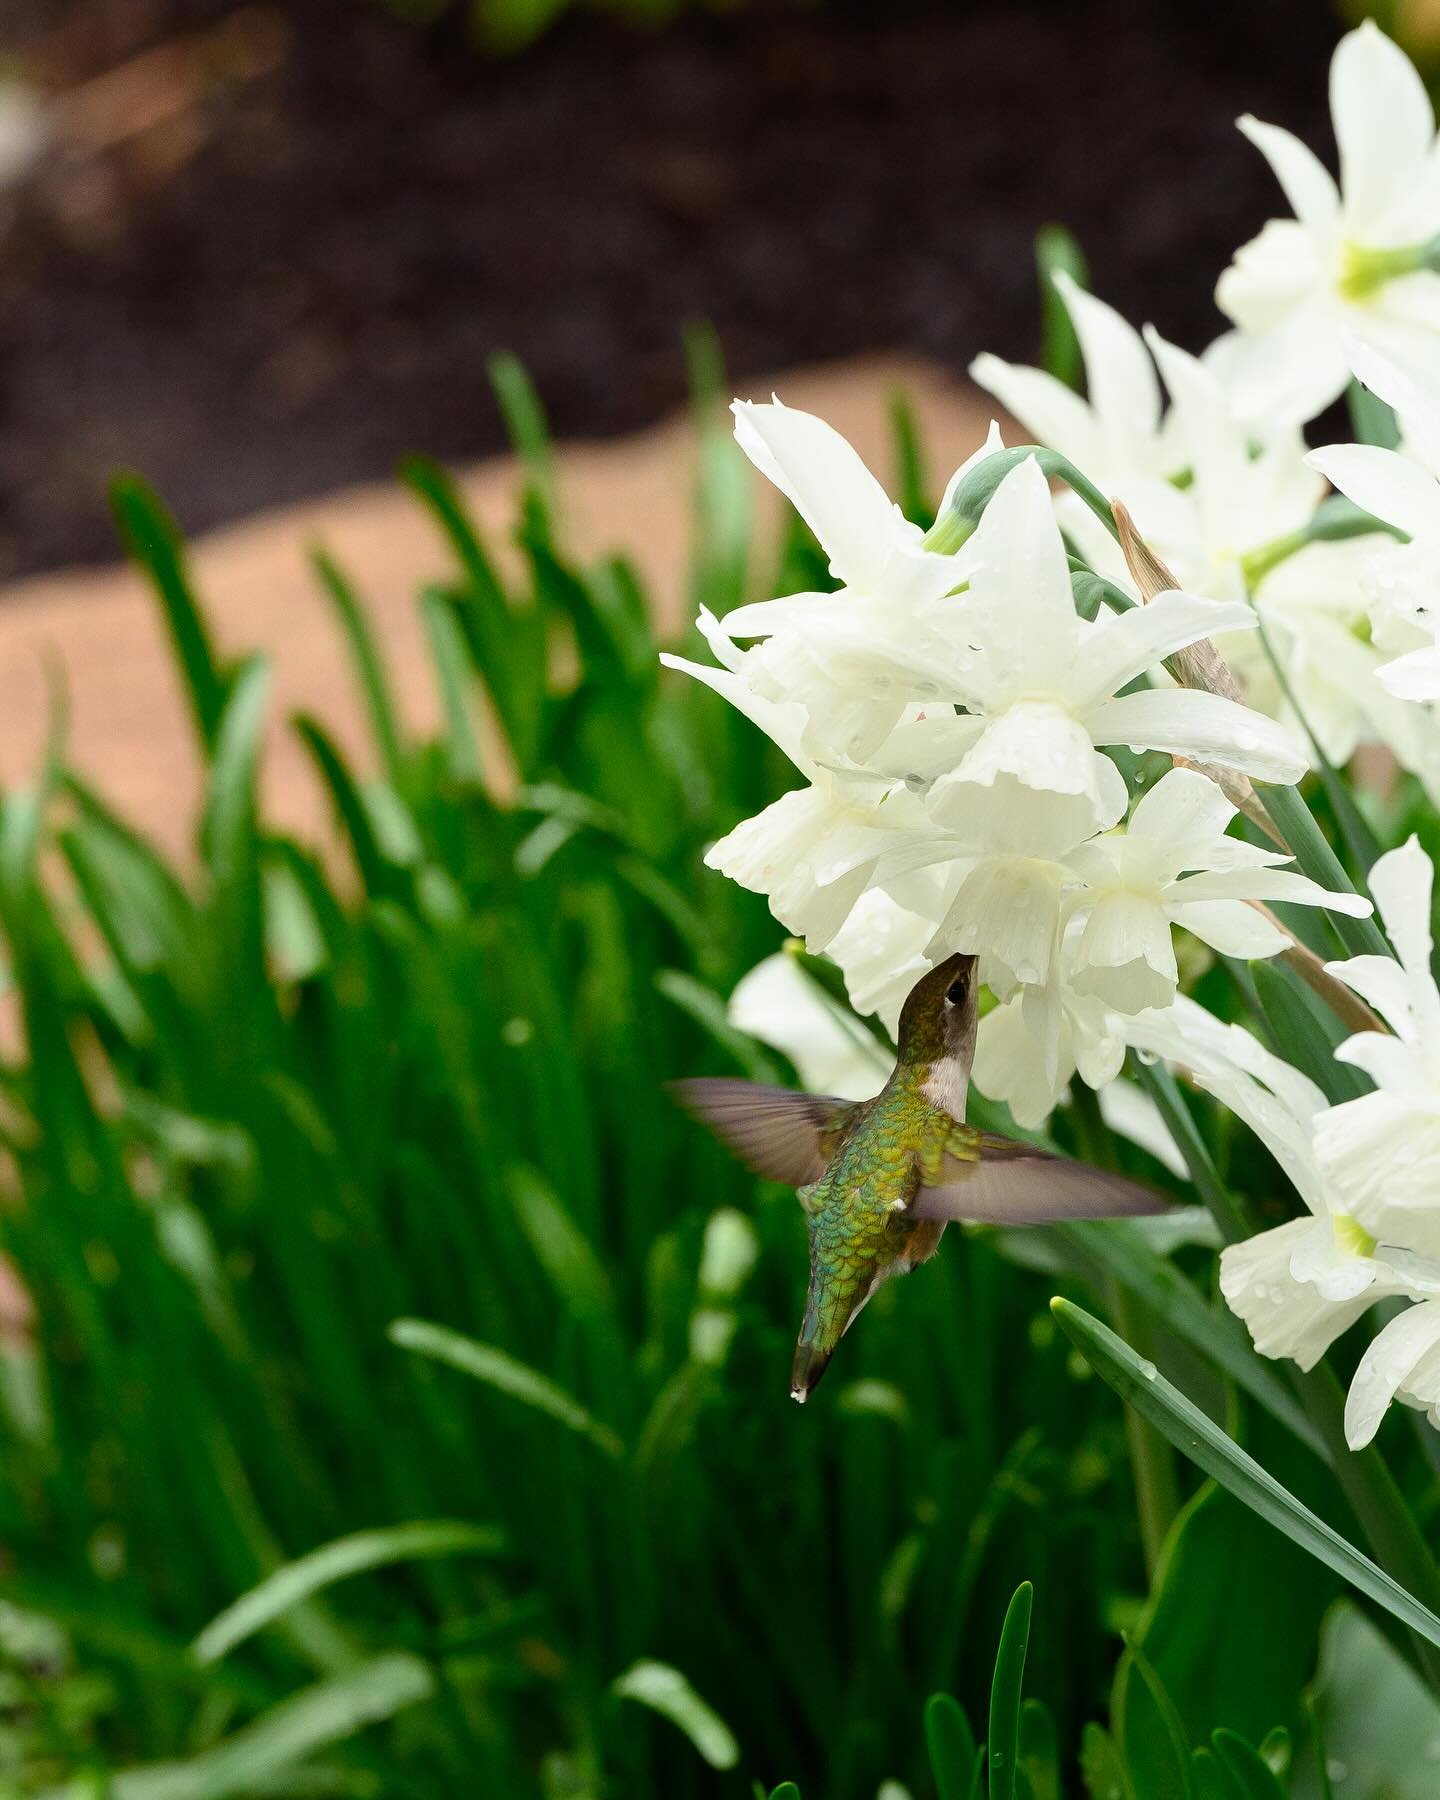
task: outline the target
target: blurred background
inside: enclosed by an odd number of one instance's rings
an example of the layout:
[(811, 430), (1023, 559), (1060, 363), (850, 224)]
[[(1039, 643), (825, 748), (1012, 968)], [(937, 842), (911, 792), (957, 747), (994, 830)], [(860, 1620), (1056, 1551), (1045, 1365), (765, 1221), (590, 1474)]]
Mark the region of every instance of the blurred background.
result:
[[(1054, 1330), (1049, 1295), (1115, 1303), (1107, 1269), (1050, 1233), (954, 1233), (930, 1270), (880, 1292), (816, 1403), (798, 1416), (784, 1389), (805, 1257), (793, 1195), (740, 1171), (669, 1104), (662, 1080), (701, 1072), (793, 1080), (785, 1056), (740, 1028), (726, 1002), (782, 935), (761, 901), (703, 868), (705, 846), (794, 781), (779, 753), (699, 686), (661, 679), (656, 656), (695, 609), (826, 584), (824, 559), (733, 450), (724, 399), (771, 382), (852, 434), (917, 521), (989, 418), (962, 375), (980, 349), (1034, 361), (1042, 337), (1034, 239), (1052, 221), (1073, 232), (1102, 296), (1196, 350), (1217, 332), (1213, 277), (1277, 205), (1269, 173), (1232, 121), (1251, 110), (1329, 152), (1326, 64), (1347, 17), (1322, 0), (984, 0), (755, 0), (0, 0), (0, 1795), (225, 1800), (232, 1796), (740, 1800), (796, 1779), (805, 1800), (966, 1800), (1002, 1622), (1018, 1582), (1035, 1581), (1020, 1795), (1152, 1799), (1157, 1692), (1186, 1752), (1220, 1726), (1265, 1743), (1297, 1800), (1329, 1796), (1305, 1709), (1320, 1720), (1343, 1800), (1430, 1800), (1440, 1715), (1403, 1660), (1315, 1562), (1175, 1463), (1172, 1553), (1141, 1540), (1123, 1413)], [(1357, 1531), (1332, 1480), (1140, 1304), (1125, 1330), (1327, 1520)], [(1205, 1141), (1273, 1224), (1289, 1204), (1266, 1155), (1197, 1096)], [(1434, 1469), (1392, 1420), (1391, 1463), (1434, 1518)], [(1155, 1266), (1210, 1285), (1213, 1251), (1180, 1231)], [(1382, 17), (1423, 60), (1438, 9), (1412, 0)], [(1114, 1140), (1132, 1174), (1174, 1184), (1149, 1151)], [(1055, 1126), (1067, 1150), (1090, 1150), (1078, 1109)]]
[[(821, 359), (905, 349), (961, 372), (979, 348), (1031, 360), (1039, 334), (1031, 248), (1037, 228), (1058, 218), (1076, 234), (1104, 296), (1197, 350), (1219, 327), (1207, 283), (1273, 208), (1272, 176), (1231, 122), (1248, 110), (1325, 143), (1327, 58), (1343, 22), (1327, 0), (1157, 0), (832, 0), (248, 0), (7, 0), (0, 18), (0, 298), (0, 578), (113, 553), (101, 487), (117, 463), (144, 468), (192, 532), (273, 503), (388, 472), (407, 450), (468, 459), (501, 445), (485, 362), (499, 348), (524, 360), (562, 437), (614, 434), (656, 419), (685, 396), (682, 324), (709, 321), (734, 381)], [(1386, 20), (1414, 48), (1440, 27), (1425, 0), (1406, 0)]]

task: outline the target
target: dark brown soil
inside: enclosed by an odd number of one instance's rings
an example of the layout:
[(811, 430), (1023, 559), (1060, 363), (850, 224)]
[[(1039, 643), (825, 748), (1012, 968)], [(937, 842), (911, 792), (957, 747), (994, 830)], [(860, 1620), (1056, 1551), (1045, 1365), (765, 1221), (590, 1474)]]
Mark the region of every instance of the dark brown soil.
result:
[(524, 357), (562, 434), (612, 433), (651, 419), (683, 396), (682, 323), (703, 316), (716, 326), (735, 381), (794, 362), (884, 347), (912, 348), (961, 368), (979, 348), (1031, 357), (1039, 331), (1030, 245), (1038, 225), (1057, 218), (1079, 233), (1099, 292), (1197, 349), (1219, 327), (1210, 288), (1233, 248), (1277, 205), (1268, 172), (1231, 123), (1245, 109), (1287, 124), (1328, 153), (1324, 69), (1339, 26), (1321, 0), (1217, 0), (1217, 4), (1004, 0), (957, 6), (894, 3), (694, 15), (651, 35), (577, 15), (523, 57), (494, 62), (472, 52), (455, 26), (407, 28), (360, 0), (294, 0), (235, 11), (212, 0), (7, 0), (8, 42), (36, 78), (67, 95), (60, 145), (28, 183), (0, 203), (0, 575), (112, 554), (101, 484), (115, 464), (140, 466), (161, 486), (188, 529), (386, 470), (407, 449), (469, 458), (502, 442), (485, 363), (501, 347)]

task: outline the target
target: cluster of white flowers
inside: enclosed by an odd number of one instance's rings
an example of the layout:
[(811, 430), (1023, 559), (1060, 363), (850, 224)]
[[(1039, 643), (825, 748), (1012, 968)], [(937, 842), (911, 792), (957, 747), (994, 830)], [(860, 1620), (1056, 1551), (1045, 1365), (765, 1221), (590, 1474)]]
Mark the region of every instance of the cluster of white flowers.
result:
[[(1235, 809), (1208, 774), (1176, 767), (1135, 803), (1119, 767), (1103, 746), (1156, 750), (1267, 781), (1295, 781), (1307, 764), (1293, 730), (1222, 695), (1146, 682), (1166, 657), (1212, 635), (1254, 631), (1249, 605), (1176, 591), (1090, 621), (1076, 611), (1069, 563), (1051, 492), (1035, 458), (1024, 458), (1001, 479), (975, 531), (957, 551), (936, 552), (898, 511), (850, 447), (820, 420), (780, 405), (735, 405), (740, 444), (798, 507), (828, 554), (839, 591), (786, 597), (699, 619), (715, 665), (666, 658), (723, 694), (786, 751), (805, 781), (712, 847), (709, 865), (768, 898), (775, 915), (814, 951), (829, 951), (845, 973), (854, 999), (893, 1022), (917, 969), (957, 949), (981, 955), (983, 979), (1005, 1006), (983, 1027), (976, 1080), (1030, 1122), (1048, 1114), (1077, 1067), (1097, 1087), (1116, 1074), (1124, 1044), (1108, 1017), (1166, 1004), (1178, 988), (1172, 922), (1228, 955), (1270, 956), (1289, 940), (1247, 902), (1277, 900), (1363, 912), (1366, 902), (1328, 892), (1280, 864), (1290, 859), (1225, 834)], [(1006, 1050), (1018, 1027), (1026, 1048)]]
[[(1342, 769), (1363, 744), (1379, 745), (1440, 804), (1440, 148), (1425, 86), (1401, 50), (1370, 23), (1345, 36), (1332, 62), (1331, 103), (1341, 180), (1286, 131), (1246, 118), (1240, 128), (1269, 161), (1295, 217), (1270, 222), (1221, 277), (1215, 297), (1234, 326), (1197, 359), (1056, 276), (1084, 357), (1085, 398), (1048, 373), (981, 355), (971, 372), (1090, 492), (1052, 491), (1036, 455), (1005, 453), (998, 429), (951, 481), (932, 533), (906, 520), (848, 444), (820, 420), (779, 404), (735, 403), (736, 437), (750, 459), (795, 504), (829, 559), (833, 591), (789, 595), (698, 620), (714, 663), (665, 659), (724, 695), (787, 753), (801, 784), (712, 846), (709, 865), (767, 897), (778, 920), (841, 968), (854, 1006), (893, 1025), (917, 975), (954, 950), (976, 953), (992, 1000), (981, 1022), (973, 1079), (1026, 1126), (1042, 1123), (1076, 1077), (1105, 1090), (1131, 1050), (1173, 1059), (1254, 1128), (1274, 1152), (1311, 1214), (1224, 1252), (1221, 1287), (1263, 1351), (1308, 1365), (1377, 1298), (1414, 1302), (1380, 1331), (1359, 1368), (1346, 1421), (1352, 1443), (1367, 1442), (1394, 1396), (1440, 1414), (1440, 997), (1430, 976), (1430, 863), (1413, 842), (1376, 863), (1372, 887), (1398, 956), (1359, 956), (1327, 967), (1392, 1028), (1352, 1037), (1336, 1054), (1374, 1080), (1376, 1091), (1338, 1106), (1240, 1027), (1223, 1025), (1180, 993), (1175, 926), (1230, 959), (1266, 958), (1293, 946), (1268, 902), (1366, 915), (1369, 901), (1324, 889), (1230, 825), (1251, 784), (1298, 782), (1313, 751)], [(1308, 451), (1301, 431), (1347, 388), (1385, 404), (1397, 422), (1396, 448), (1344, 443)], [(1141, 583), (1094, 501), (1096, 492), (1123, 504), (1175, 587)], [(788, 1008), (774, 967), (742, 1000), (774, 1042)], [(1212, 643), (1236, 683), (1201, 689), (1184, 651)], [(854, 1044), (835, 1051), (837, 1078), (863, 1088), (875, 1079), (874, 1057)], [(1076, 602), (1101, 587), (1114, 604), (1092, 618)]]
[(1249, 1125), (1268, 1147), (1308, 1209), (1308, 1214), (1224, 1249), (1221, 1259), (1221, 1290), (1265, 1356), (1291, 1358), (1306, 1370), (1376, 1301), (1410, 1300), (1379, 1332), (1360, 1359), (1346, 1410), (1346, 1434), (1354, 1449), (1370, 1442), (1390, 1401), (1398, 1398), (1440, 1420), (1440, 1208), (1435, 1201), (1440, 1159), (1440, 995), (1431, 972), (1432, 865), (1414, 839), (1375, 862), (1371, 888), (1398, 958), (1365, 954), (1327, 967), (1376, 1009), (1391, 1030), (1357, 1033), (1338, 1047), (1337, 1058), (1367, 1072), (1376, 1091), (1332, 1105), (1309, 1078), (1265, 1049), (1242, 1026), (1222, 1024), (1184, 995), (1170, 1008), (1129, 1022), (1131, 1045), (1176, 1063)]

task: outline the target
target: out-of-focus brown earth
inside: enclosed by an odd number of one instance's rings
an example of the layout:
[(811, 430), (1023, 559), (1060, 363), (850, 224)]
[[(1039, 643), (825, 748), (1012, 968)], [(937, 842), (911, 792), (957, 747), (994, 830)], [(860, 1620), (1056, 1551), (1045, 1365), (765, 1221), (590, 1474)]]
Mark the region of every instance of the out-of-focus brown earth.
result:
[[(448, 552), (428, 514), (397, 484), (384, 482), (265, 512), (194, 541), (191, 572), (225, 654), (261, 649), (275, 665), (263, 793), (268, 818), (315, 839), (329, 827), (324, 798), (287, 720), (300, 707), (323, 719), (363, 769), (372, 758), (335, 621), (307, 561), (308, 548), (321, 543), (352, 578), (371, 612), (404, 718), (419, 728), (439, 717), (432, 671), (416, 604), (420, 584), (452, 573)], [(34, 774), (47, 730), (47, 658), (62, 669), (68, 694), (70, 759), (124, 815), (170, 852), (189, 859), (201, 794), (193, 731), (158, 604), (138, 572), (120, 565), (48, 574), (0, 588), (0, 785), (10, 786)], [(681, 414), (652, 429), (603, 443), (563, 444), (555, 455), (566, 542), (583, 557), (619, 549), (632, 558), (647, 583), (662, 633), (673, 638), (683, 627), (696, 446), (692, 422)], [(914, 406), (932, 472), (939, 481), (982, 441), (991, 412), (984, 398), (916, 358), (876, 358), (757, 380), (743, 391), (819, 412), (851, 439), (882, 478), (890, 472), (890, 400), (903, 391)], [(463, 471), (464, 495), (502, 562), (519, 480), (513, 459), (500, 456)], [(758, 474), (753, 483), (770, 524), (778, 520), (775, 501)]]
[(708, 320), (738, 385), (765, 371), (880, 352), (916, 355), (960, 374), (981, 349), (1032, 362), (1040, 339), (1034, 233), (1057, 220), (1079, 237), (1098, 293), (1196, 351), (1221, 328), (1212, 285), (1232, 253), (1282, 203), (1272, 175), (1233, 123), (1245, 111), (1290, 127), (1331, 159), (1325, 67), (1343, 21), (1332, 0), (753, 0), (739, 9), (695, 4), (648, 31), (577, 4), (523, 55), (488, 57), (466, 40), (467, 0), (424, 28), (402, 24), (380, 0), (0, 0), (0, 77), (12, 62), (41, 104), (47, 145), (23, 180), (0, 188), (0, 579), (112, 555), (103, 484), (118, 465), (139, 469), (162, 491), (187, 533), (383, 475), (412, 450), (469, 462), (505, 447), (485, 365), (502, 348), (522, 357), (562, 439), (595, 438), (651, 425), (684, 399), (683, 324)]

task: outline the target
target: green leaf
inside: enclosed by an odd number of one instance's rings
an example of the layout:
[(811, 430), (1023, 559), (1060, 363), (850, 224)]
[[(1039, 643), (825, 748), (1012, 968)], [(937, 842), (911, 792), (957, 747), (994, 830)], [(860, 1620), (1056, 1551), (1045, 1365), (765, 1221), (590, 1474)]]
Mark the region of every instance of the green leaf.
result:
[(593, 1417), (578, 1401), (545, 1376), (493, 1346), (484, 1344), (444, 1327), (414, 1319), (400, 1319), (391, 1325), (386, 1336), (396, 1345), (447, 1364), (547, 1416), (588, 1439), (606, 1455), (617, 1458), (623, 1454), (622, 1442), (611, 1428)]
[(1043, 328), (1042, 367), (1055, 378), (1078, 392), (1083, 387), (1084, 365), (1080, 344), (1068, 311), (1054, 281), (1055, 273), (1069, 274), (1082, 289), (1089, 286), (1088, 266), (1076, 238), (1062, 226), (1052, 224), (1042, 227), (1035, 238), (1035, 259), (1039, 280)]
[(548, 428), (541, 403), (524, 365), (511, 352), (499, 352), (489, 359), (488, 371), (511, 441), (520, 457), (531, 485), (553, 507), (553, 466)]
[(343, 572), (323, 548), (317, 547), (311, 551), (311, 562), (335, 609), (349, 649), (356, 680), (363, 695), (376, 748), (389, 781), (396, 786), (402, 785), (403, 761), (401, 734), (385, 667), (362, 604)]
[(1186, 1505), (1169, 1536), (1145, 1612), (1132, 1635), (1176, 1702), (1189, 1743), (1205, 1743), (1215, 1728), (1233, 1729), (1255, 1741), (1279, 1720), (1296, 1718), (1296, 1699), (1310, 1671), (1321, 1617), (1338, 1589), (1297, 1546), (1278, 1541), (1267, 1524), (1223, 1489), (1208, 1481)]
[(1091, 1800), (1134, 1800), (1122, 1758), (1115, 1742), (1103, 1727), (1093, 1721), (1086, 1724), (1082, 1733), (1080, 1757), (1082, 1777)]
[[(417, 1657), (397, 1652), (374, 1659), (347, 1673), (300, 1691), (218, 1744), (181, 1763), (158, 1764), (126, 1770), (108, 1778), (105, 1789), (107, 1800), (225, 1800), (254, 1793), (293, 1770), (313, 1754), (434, 1695), (435, 1679), (429, 1666)], [(73, 1786), (46, 1795), (46, 1800), (74, 1800)]]
[[(1299, 870), (1332, 892), (1357, 892), (1296, 787), (1275, 785), (1257, 789), (1265, 809), (1291, 851)], [(1365, 954), (1392, 955), (1391, 950), (1373, 917), (1354, 918), (1338, 913), (1325, 913), (1348, 955)]]
[(202, 743), (207, 755), (214, 747), (226, 698), (226, 684), (211, 644), (207, 624), (190, 587), (181, 540), (175, 524), (156, 493), (136, 475), (116, 477), (110, 487), (110, 501), (123, 543), (130, 557), (149, 578), (160, 600)]
[(1192, 1752), (1191, 1777), (1196, 1800), (1239, 1800), (1236, 1790), (1219, 1761), (1209, 1748), (1201, 1747)]
[(1033, 1601), (1033, 1584), (1023, 1581), (1012, 1596), (1003, 1624), (992, 1677), (988, 1737), (990, 1800), (1011, 1800), (1015, 1793), (1019, 1758), (1020, 1704)]
[(364, 889), (372, 896), (394, 891), (394, 884), (378, 844), (367, 805), (333, 739), (317, 719), (302, 713), (293, 716), (291, 725), (314, 762), (329, 794), (341, 827), (344, 832)]
[(1346, 397), (1354, 438), (1357, 443), (1393, 450), (1398, 446), (1400, 439), (1399, 425), (1393, 408), (1353, 377), (1347, 386)]
[(540, 1175), (529, 1167), (515, 1166), (508, 1171), (505, 1187), (515, 1216), (536, 1257), (551, 1280), (558, 1299), (577, 1316), (612, 1316), (615, 1297), (607, 1270), (572, 1215)]
[(477, 788), (484, 786), (484, 767), (472, 708), (470, 666), (453, 604), (447, 593), (428, 587), (422, 595), (421, 610), (436, 671), (445, 725), (445, 741), (449, 771), (458, 783)]
[(256, 777), (271, 673), (267, 662), (254, 657), (237, 674), (217, 730), (208, 794), (205, 833), (207, 856), (217, 888), (224, 891), (252, 872), (255, 849)]
[(1336, 1061), (1333, 1049), (1351, 1033), (1323, 1006), (1293, 972), (1274, 959), (1258, 961), (1250, 968), (1254, 986), (1274, 1042), (1284, 1047), (1285, 1058), (1313, 1080), (1333, 1105), (1353, 1099), (1373, 1090), (1373, 1084), (1358, 1069)]
[(918, 422), (909, 397), (900, 391), (890, 395), (888, 406), (896, 469), (895, 487), (897, 502), (906, 518), (926, 529), (933, 523), (934, 515), (927, 496), (927, 486)]
[(612, 1683), (612, 1692), (619, 1698), (633, 1700), (654, 1710), (680, 1729), (690, 1740), (699, 1754), (713, 1769), (726, 1770), (736, 1766), (740, 1754), (738, 1744), (725, 1722), (697, 1693), (681, 1672), (667, 1664), (644, 1658), (634, 1664)]
[(770, 1793), (769, 1800), (801, 1800), (801, 1792), (795, 1783), (786, 1781), (775, 1788)]
[(965, 1712), (957, 1700), (947, 1694), (935, 1694), (929, 1699), (924, 1709), (924, 1728), (930, 1766), (935, 1781), (938, 1800), (967, 1800), (976, 1752), (974, 1736)]
[(1211, 1360), (1319, 1456), (1325, 1457), (1324, 1442), (1290, 1389), (1271, 1366), (1255, 1352), (1242, 1322), (1228, 1311), (1218, 1311), (1209, 1306), (1186, 1276), (1168, 1259), (1151, 1248), (1143, 1230), (1128, 1220), (1051, 1227), (1063, 1241), (1072, 1242), (1154, 1311), (1165, 1327)]
[(1192, 1800), (1193, 1788), (1190, 1752), (1179, 1715), (1164, 1683), (1144, 1653), (1132, 1641), (1121, 1660), (1116, 1674), (1112, 1712), (1125, 1766), (1139, 1796), (1147, 1800)]
[(1440, 1645), (1440, 1619), (1294, 1497), (1148, 1363), (1144, 1363), (1117, 1335), (1075, 1305), (1058, 1297), (1051, 1301), (1051, 1312), (1094, 1369), (1124, 1399), (1202, 1469), (1272, 1525), (1432, 1643)]
[(1244, 1738), (1229, 1730), (1219, 1729), (1212, 1734), (1212, 1742), (1216, 1755), (1228, 1774), (1240, 1800), (1284, 1800), (1285, 1790), (1258, 1751)]
[(496, 1554), (506, 1546), (503, 1535), (492, 1528), (456, 1521), (419, 1521), (353, 1533), (320, 1547), (282, 1566), (225, 1609), (195, 1639), (192, 1652), (201, 1664), (215, 1663), (249, 1638), (321, 1590), (357, 1574), (398, 1563), (461, 1554)]
[(1023, 1702), (1020, 1715), (1020, 1770), (1029, 1783), (1032, 1800), (1061, 1800), (1061, 1765), (1056, 1726), (1053, 1716), (1042, 1701), (1031, 1697)]

